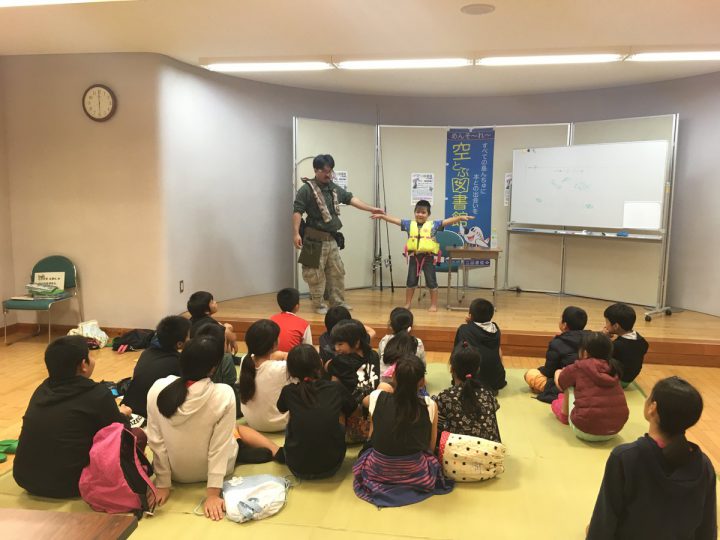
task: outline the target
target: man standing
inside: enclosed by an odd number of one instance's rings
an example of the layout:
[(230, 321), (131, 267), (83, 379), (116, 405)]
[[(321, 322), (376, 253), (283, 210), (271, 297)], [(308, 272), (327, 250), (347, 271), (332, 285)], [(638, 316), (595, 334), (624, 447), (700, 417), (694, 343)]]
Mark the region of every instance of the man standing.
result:
[[(382, 209), (370, 206), (332, 182), (334, 163), (332, 156), (320, 154), (313, 159), (315, 177), (307, 181), (297, 192), (293, 207), (293, 227), (295, 248), (302, 249), (298, 260), (302, 265), (302, 277), (308, 285), (313, 308), (318, 313), (323, 314), (327, 313), (327, 307), (323, 302), (323, 296), (327, 288), (328, 299), (331, 306), (342, 305), (350, 309), (344, 298), (344, 283), (345, 269), (339, 253), (339, 246), (344, 248), (344, 238), (340, 232), (342, 224), (339, 218), (341, 203), (350, 205), (373, 214), (384, 214)], [(300, 234), (300, 226), (302, 217), (306, 212), (307, 216), (303, 238)]]

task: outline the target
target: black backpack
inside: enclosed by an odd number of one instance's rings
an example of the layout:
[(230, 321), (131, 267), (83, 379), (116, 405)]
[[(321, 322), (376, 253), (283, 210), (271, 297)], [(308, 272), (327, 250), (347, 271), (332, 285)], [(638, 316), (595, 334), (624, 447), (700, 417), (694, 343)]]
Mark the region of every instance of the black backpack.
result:
[(112, 347), (115, 352), (122, 346), (127, 345), (126, 350), (132, 350), (145, 349), (149, 347), (155, 333), (154, 330), (146, 329), (134, 329), (114, 339)]

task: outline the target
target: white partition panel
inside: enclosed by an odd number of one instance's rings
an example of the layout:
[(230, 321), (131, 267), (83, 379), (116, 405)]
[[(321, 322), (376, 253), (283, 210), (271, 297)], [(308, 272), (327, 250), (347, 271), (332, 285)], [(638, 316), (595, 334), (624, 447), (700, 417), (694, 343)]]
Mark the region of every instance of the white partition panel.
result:
[[(381, 162), (385, 180), (385, 189), (389, 213), (404, 218), (412, 218), (414, 205), (410, 201), (410, 177), (413, 172), (434, 173), (435, 185), (432, 218), (444, 217), (445, 190), (446, 142), (447, 127), (381, 126), (380, 133)], [(504, 173), (512, 171), (512, 154), (514, 149), (529, 146), (556, 146), (567, 142), (569, 124), (550, 125), (504, 126), (495, 128), (492, 210), (492, 227), (498, 236), (498, 247), (504, 250), (499, 261), (498, 283), (503, 284), (505, 275), (505, 259), (507, 255), (506, 228), (509, 207), (504, 206)], [(523, 239), (518, 239), (517, 249), (514, 245), (509, 252), (514, 259), (512, 285), (535, 290), (559, 290), (560, 262), (560, 242), (556, 239), (544, 239), (540, 249), (533, 243), (526, 244)], [(393, 261), (395, 285), (404, 285), (407, 271), (402, 254), (406, 236), (398, 227), (390, 226), (390, 251)], [(469, 285), (479, 287), (492, 287), (493, 267), (472, 269), (469, 274)], [(446, 277), (440, 273), (438, 280), (441, 285), (446, 284)], [(385, 230), (383, 226), (383, 250), (387, 244)], [(385, 283), (390, 282), (385, 269)]]
[[(505, 174), (512, 172), (513, 151), (518, 148), (535, 147), (548, 147), (566, 144), (568, 139), (569, 124), (554, 124), (548, 125), (504, 126), (496, 128), (493, 180), (492, 226), (497, 231), (498, 247), (503, 250), (500, 261), (498, 282), (501, 286), (505, 281), (506, 265), (509, 273), (507, 281), (509, 287), (519, 287), (526, 290), (551, 291), (559, 291), (561, 251), (559, 239), (536, 239), (514, 234), (508, 243), (507, 224), (509, 217), (510, 207), (504, 205), (504, 190)], [(492, 286), (492, 275), (490, 270), (472, 270), (470, 280), (470, 285), (488, 287)]]
[[(445, 190), (445, 177), (446, 127), (432, 127), (428, 128), (399, 126), (380, 126), (381, 188), (384, 192), (388, 213), (397, 217), (412, 219), (414, 206), (411, 202), (411, 173), (433, 173), (435, 184), (431, 218), (444, 218)], [(388, 225), (387, 231), (384, 222), (381, 226), (383, 260), (392, 259), (394, 285), (405, 287), (407, 275), (407, 265), (403, 255), (407, 235), (394, 225)], [(387, 286), (390, 282), (389, 269), (384, 264), (383, 273), (383, 284)], [(447, 283), (444, 275), (438, 274), (438, 280), (441, 285)], [(388, 250), (388, 235), (390, 240)]]
[[(300, 177), (313, 177), (312, 158), (319, 154), (331, 154), (336, 162), (335, 171), (348, 172), (348, 190), (365, 202), (372, 205), (374, 201), (376, 125), (372, 125), (301, 118), (295, 118), (294, 143), (296, 167), (296, 183), (293, 190), (292, 197), (301, 184)], [(366, 287), (372, 285), (373, 237), (373, 226), (368, 214), (350, 206), (341, 206), (342, 231), (346, 239), (346, 247), (341, 253), (346, 271), (345, 285), (347, 289)], [(302, 280), (300, 266), (296, 265), (297, 288), (302, 292), (309, 292), (306, 283)]]
[[(603, 298), (610, 300), (630, 302), (653, 307), (658, 301), (658, 284), (664, 262), (661, 242), (626, 241), (605, 239), (573, 238), (566, 242), (565, 287), (563, 292), (583, 296)], [(573, 130), (573, 144), (585, 144), (650, 140), (665, 140), (673, 144), (675, 114), (652, 117), (621, 119), (576, 123)]]

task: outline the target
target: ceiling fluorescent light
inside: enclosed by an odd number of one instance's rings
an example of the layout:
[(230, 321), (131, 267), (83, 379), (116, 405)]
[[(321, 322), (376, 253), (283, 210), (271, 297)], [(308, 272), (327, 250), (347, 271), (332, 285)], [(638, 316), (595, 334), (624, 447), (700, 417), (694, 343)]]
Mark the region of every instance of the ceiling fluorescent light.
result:
[(419, 69), (460, 67), (472, 65), (473, 60), (464, 58), (436, 58), (434, 59), (412, 59), (390, 60), (357, 60), (336, 62), (336, 66), (341, 69), (354, 70), (371, 70), (394, 69)]
[(716, 61), (720, 60), (720, 51), (688, 51), (686, 52), (651, 52), (632, 54), (626, 60), (630, 61), (645, 62), (657, 62), (680, 61)]
[(569, 54), (567, 55), (516, 56), (507, 56), (487, 57), (476, 60), (476, 65), (493, 66), (514, 66), (537, 65), (587, 64), (590, 63), (604, 63), (620, 61), (624, 55), (616, 54)]
[(107, 2), (130, 1), (132, 0), (0, 0), (0, 8), (7, 7), (21, 7), (34, 6), (53, 5), (72, 4), (95, 3)]
[(333, 65), (327, 62), (313, 61), (305, 62), (215, 62), (203, 66), (212, 71), (228, 73), (249, 72), (278, 72), (301, 71), (316, 71), (333, 69)]

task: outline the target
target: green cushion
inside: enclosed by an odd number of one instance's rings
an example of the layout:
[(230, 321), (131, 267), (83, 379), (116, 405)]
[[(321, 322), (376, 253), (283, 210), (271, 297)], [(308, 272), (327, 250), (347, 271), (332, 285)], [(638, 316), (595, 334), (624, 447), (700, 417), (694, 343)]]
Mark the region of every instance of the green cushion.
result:
[(3, 301), (3, 308), (8, 311), (13, 310), (21, 310), (42, 311), (49, 310), (51, 304), (69, 299), (72, 295), (66, 292), (58, 299), (19, 300), (9, 300)]

